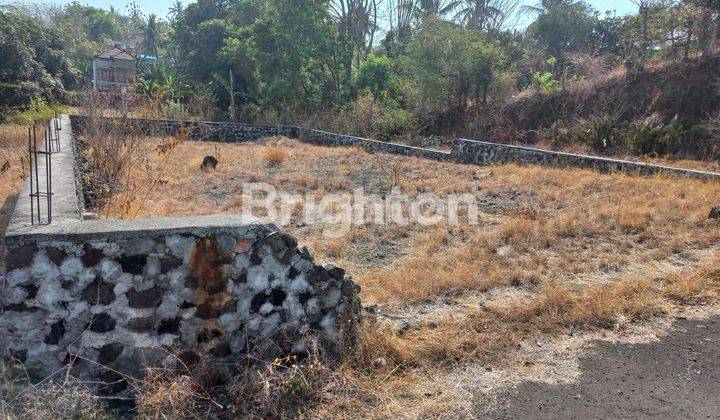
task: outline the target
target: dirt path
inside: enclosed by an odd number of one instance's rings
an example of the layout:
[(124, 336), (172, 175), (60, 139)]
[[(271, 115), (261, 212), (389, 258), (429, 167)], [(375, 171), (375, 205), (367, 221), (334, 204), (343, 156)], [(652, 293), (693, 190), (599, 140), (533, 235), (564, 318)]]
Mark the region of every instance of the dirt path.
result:
[(672, 333), (657, 342), (642, 344), (626, 344), (598, 343), (594, 354), (585, 356), (580, 359), (581, 378), (575, 383), (555, 386), (528, 382), (498, 396), (498, 409), (491, 413), (480, 415), (485, 418), (648, 418), (717, 418), (720, 414), (720, 316), (704, 320), (680, 321)]

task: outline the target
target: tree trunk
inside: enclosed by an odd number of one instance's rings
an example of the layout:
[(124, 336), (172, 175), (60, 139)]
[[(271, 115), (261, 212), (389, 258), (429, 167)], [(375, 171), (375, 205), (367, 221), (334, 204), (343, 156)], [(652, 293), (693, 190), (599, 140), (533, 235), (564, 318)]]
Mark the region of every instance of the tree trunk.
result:
[(235, 100), (234, 83), (234, 79), (232, 69), (229, 73), (230, 91), (230, 100), (229, 117), (232, 122), (236, 122), (236, 111)]

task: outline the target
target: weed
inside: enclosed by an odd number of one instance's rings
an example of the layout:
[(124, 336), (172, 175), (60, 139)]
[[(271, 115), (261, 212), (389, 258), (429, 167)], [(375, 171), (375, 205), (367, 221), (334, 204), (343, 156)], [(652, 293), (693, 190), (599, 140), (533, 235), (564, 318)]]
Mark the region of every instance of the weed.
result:
[(267, 146), (263, 154), (263, 158), (269, 167), (276, 167), (281, 165), (286, 158), (288, 154), (286, 150), (279, 146)]

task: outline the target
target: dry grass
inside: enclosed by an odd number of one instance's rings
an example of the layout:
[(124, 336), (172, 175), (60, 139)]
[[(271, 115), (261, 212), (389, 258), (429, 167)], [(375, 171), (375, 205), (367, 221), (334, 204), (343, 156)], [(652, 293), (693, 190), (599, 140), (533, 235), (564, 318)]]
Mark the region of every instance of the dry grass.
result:
[[(560, 280), (574, 284), (589, 284), (623, 272), (636, 265), (656, 261), (693, 261), (693, 251), (716, 247), (720, 234), (707, 219), (707, 211), (715, 205), (720, 188), (716, 183), (659, 177), (643, 178), (620, 175), (603, 175), (588, 171), (509, 166), (487, 168), (388, 155), (375, 155), (354, 149), (317, 147), (285, 139), (268, 139), (265, 144), (215, 144), (188, 142), (178, 145), (170, 159), (147, 162), (153, 176), (161, 180), (151, 191), (141, 189), (149, 171), (138, 172), (134, 181), (147, 204), (136, 214), (140, 217), (242, 212), (242, 183), (247, 182), (267, 182), (280, 190), (296, 194), (314, 193), (317, 199), (329, 193), (350, 193), (361, 186), (366, 192), (382, 194), (397, 186), (410, 197), (429, 191), (443, 197), (451, 193), (470, 193), (478, 197), (481, 225), (398, 226), (394, 224), (353, 226), (347, 235), (337, 238), (322, 237), (324, 226), (304, 226), (298, 210), (287, 229), (315, 248), (320, 260), (345, 265), (363, 287), (364, 301), (395, 307), (452, 294), (489, 290), (499, 286), (532, 287), (545, 282)], [(217, 171), (206, 173), (198, 170), (200, 160), (214, 148), (224, 158)], [(269, 150), (283, 150), (283, 168), (267, 167)], [(115, 209), (110, 214), (122, 215), (126, 212)]]
[[(618, 174), (604, 175), (582, 170), (560, 170), (518, 166), (478, 167), (389, 155), (374, 155), (356, 149), (316, 147), (285, 139), (269, 139), (263, 144), (219, 144), (188, 142), (178, 145), (170, 158), (150, 155), (146, 170), (133, 178), (146, 203), (135, 212), (140, 217), (242, 212), (241, 186), (245, 182), (268, 182), (280, 190), (297, 194), (314, 193), (318, 199), (328, 193), (351, 192), (360, 186), (370, 193), (382, 194), (397, 186), (410, 197), (429, 191), (441, 196), (453, 193), (471, 193), (479, 199), (480, 226), (454, 225), (421, 226), (373, 225), (354, 226), (347, 235), (337, 238), (322, 237), (323, 226), (304, 226), (297, 210), (290, 225), (284, 228), (315, 249), (318, 260), (346, 267), (362, 287), (363, 303), (379, 305), (381, 316), (364, 324), (360, 349), (345, 365), (313, 375), (302, 367), (265, 372), (253, 413), (269, 416), (377, 417), (399, 415), (412, 406), (414, 415), (441, 415), (454, 405), (450, 396), (421, 388), (435, 377), (465, 364), (503, 364), (522, 341), (545, 335), (561, 336), (569, 330), (623, 329), (627, 324), (670, 312), (679, 305), (719, 301), (720, 232), (716, 222), (707, 220), (708, 210), (717, 204), (720, 188), (717, 183), (659, 177), (641, 178)], [(386, 320), (422, 305), (430, 309), (402, 329)], [(203, 172), (198, 169), (203, 157), (214, 152), (223, 157), (217, 171)], [(266, 392), (302, 383), (305, 391), (294, 400), (282, 392)], [(450, 314), (431, 309), (448, 299), (458, 301)], [(270, 165), (269, 150), (282, 150), (281, 167)], [(160, 180), (152, 189), (141, 189), (148, 174)], [(286, 405), (272, 395), (283, 395), (296, 403)], [(110, 207), (110, 214), (124, 216), (124, 210)], [(248, 412), (240, 404), (235, 414)], [(247, 380), (238, 389), (250, 390)], [(510, 294), (492, 292), (509, 289)]]
[[(625, 323), (645, 319), (667, 312), (675, 300), (698, 299), (704, 302), (715, 302), (720, 288), (720, 272), (715, 265), (719, 260), (706, 263), (701, 270), (655, 281), (649, 279), (624, 278), (613, 284), (574, 290), (563, 284), (545, 284), (530, 296), (464, 308), (455, 314), (427, 321), (400, 335), (387, 326), (371, 325), (365, 332), (363, 364), (370, 366), (380, 357), (390, 365), (428, 369), (438, 366), (472, 362), (489, 363), (501, 361), (508, 351), (524, 340), (545, 333), (557, 334), (568, 328), (622, 328)], [(685, 280), (688, 276), (694, 279), (689, 283)]]
[(280, 146), (268, 146), (265, 150), (263, 156), (264, 160), (266, 161), (268, 166), (280, 166), (289, 153), (286, 150)]
[[(17, 195), (21, 189), (26, 176), (27, 164), (27, 127), (16, 125), (0, 125), (0, 237), (4, 236), (4, 233), (15, 206)], [(0, 242), (0, 273), (4, 273), (4, 245)]]
[(16, 394), (0, 392), (0, 419), (26, 419), (30, 418), (39, 419), (44, 418), (51, 419), (56, 418), (89, 419), (108, 419), (112, 418), (105, 410), (106, 408), (100, 398), (93, 394), (89, 388), (78, 381), (72, 380), (61, 383), (50, 382), (39, 386), (26, 386)]

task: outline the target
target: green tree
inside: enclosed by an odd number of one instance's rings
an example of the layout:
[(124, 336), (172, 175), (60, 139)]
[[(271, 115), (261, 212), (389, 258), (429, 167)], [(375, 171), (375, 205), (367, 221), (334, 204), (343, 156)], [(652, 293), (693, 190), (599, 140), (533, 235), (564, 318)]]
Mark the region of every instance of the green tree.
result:
[(150, 14), (148, 18), (147, 25), (145, 30), (144, 35), (143, 49), (145, 54), (153, 57), (158, 58), (158, 50), (157, 46), (158, 38), (157, 19), (155, 14)]
[(489, 87), (498, 71), (504, 66), (504, 55), (498, 44), (488, 41), (480, 31), (460, 28), (451, 23), (429, 18), (416, 38), (408, 45), (407, 53), (402, 59), (403, 86), (413, 109), (424, 120), (431, 123), (443, 117), (456, 117), (463, 114), (471, 98), (477, 103), (486, 101)]
[(384, 101), (391, 99), (395, 99), (398, 92), (398, 82), (393, 70), (393, 65), (392, 61), (389, 57), (370, 55), (368, 59), (362, 62), (353, 77), (352, 86), (354, 96), (367, 92), (372, 94), (374, 99)]
[(43, 98), (52, 101), (61, 101), (65, 99), (66, 87), (73, 87), (77, 81), (77, 72), (68, 58), (64, 47), (66, 41), (61, 33), (54, 29), (41, 26), (35, 20), (10, 12), (0, 11), (0, 107), (11, 106), (28, 106), (37, 98)]
[(292, 111), (315, 112), (325, 107), (339, 104), (344, 72), (344, 64), (353, 52), (345, 35), (334, 30), (332, 19), (323, 0), (271, 0), (254, 26), (253, 41), (258, 68), (258, 72), (261, 76), (260, 97), (266, 106), (279, 111)]
[(178, 0), (173, 1), (173, 5), (169, 8), (168, 13), (168, 17), (171, 22), (178, 18), (179, 18), (180, 14), (183, 12), (184, 8), (182, 1)]
[(561, 63), (565, 54), (569, 52), (579, 51), (590, 52), (594, 45), (594, 36), (597, 20), (594, 10), (582, 1), (556, 0), (543, 0), (540, 6), (524, 9), (538, 13), (538, 18), (527, 28), (528, 35), (545, 47), (548, 54), (558, 58)]

